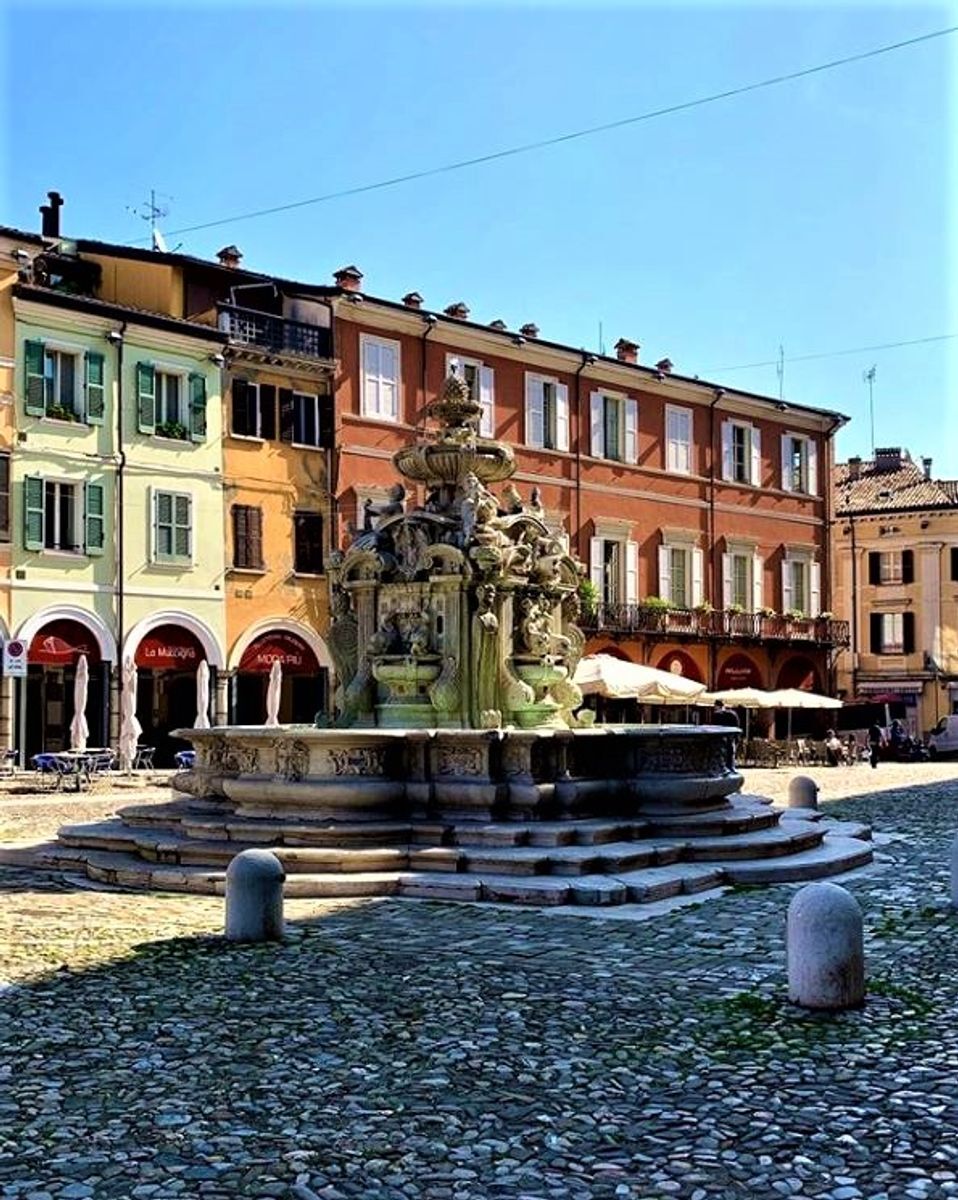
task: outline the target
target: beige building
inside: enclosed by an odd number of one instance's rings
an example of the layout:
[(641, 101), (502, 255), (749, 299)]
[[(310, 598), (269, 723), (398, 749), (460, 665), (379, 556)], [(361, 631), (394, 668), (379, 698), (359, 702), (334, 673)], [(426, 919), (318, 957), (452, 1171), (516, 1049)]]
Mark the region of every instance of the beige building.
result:
[(835, 467), (832, 551), (833, 598), (837, 615), (850, 621), (851, 643), (837, 658), (837, 684), (841, 695), (903, 705), (904, 718), (914, 734), (927, 734), (940, 717), (958, 711), (958, 481), (933, 479), (931, 458), (924, 458), (920, 465), (899, 448), (877, 449), (873, 462), (854, 458)]

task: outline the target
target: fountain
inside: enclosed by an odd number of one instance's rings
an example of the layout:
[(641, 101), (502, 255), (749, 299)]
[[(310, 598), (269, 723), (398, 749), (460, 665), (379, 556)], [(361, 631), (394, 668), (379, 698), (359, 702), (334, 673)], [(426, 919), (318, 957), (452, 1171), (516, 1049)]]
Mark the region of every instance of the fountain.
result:
[[(516, 464), (508, 444), (479, 436), (480, 408), (454, 369), (427, 410), (430, 430), (393, 457), (401, 478), (381, 503), (366, 502), (363, 525), (345, 552), (330, 556), (331, 618), (328, 640), (336, 672), (334, 715), (312, 727), (233, 727), (181, 731), (197, 750), (196, 766), (174, 778), (179, 798), (164, 806), (130, 806), (113, 822), (62, 829), (57, 843), (43, 850), (46, 864), (80, 866), (92, 876), (123, 884), (220, 892), (229, 859), (249, 845), (270, 846), (284, 864), (289, 895), (404, 895), (591, 904), (646, 900), (723, 883), (814, 877), (861, 864), (872, 856), (861, 828), (826, 835), (827, 822), (780, 818), (763, 800), (739, 795), (743, 778), (731, 765), (736, 731), (710, 726), (593, 726), (573, 677), (586, 641), (577, 623), (582, 567), (547, 520), (536, 488), (525, 499), (511, 481)], [(421, 505), (410, 500), (415, 486), (424, 492)]]

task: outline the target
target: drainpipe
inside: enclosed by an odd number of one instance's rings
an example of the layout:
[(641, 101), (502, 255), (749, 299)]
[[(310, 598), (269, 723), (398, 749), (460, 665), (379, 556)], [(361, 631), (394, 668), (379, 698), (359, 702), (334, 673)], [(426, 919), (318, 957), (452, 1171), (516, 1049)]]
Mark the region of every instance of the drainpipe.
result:
[(435, 314), (429, 313), (424, 316), (425, 328), (421, 338), (421, 365), (420, 394), (421, 402), (418, 416), (422, 429), (425, 425), (425, 414), (427, 379), (427, 350), (426, 343), (431, 333), (437, 328), (438, 320)]
[(858, 590), (858, 558), (854, 515), (849, 514), (851, 537), (852, 575), (851, 593), (851, 651), (852, 657), (851, 678), (852, 698), (858, 695), (858, 667), (859, 643), (858, 630), (859, 625), (858, 618), (859, 599)]
[[(715, 409), (725, 394), (725, 389), (716, 388), (709, 409), (709, 497), (708, 520), (708, 567), (709, 594), (706, 598), (716, 609), (712, 598), (716, 596), (715, 581), (715, 466)], [(709, 673), (710, 687), (714, 688), (716, 679), (716, 649), (714, 637), (709, 642)]]
[[(123, 418), (123, 398), (124, 338), (128, 325), (124, 321), (119, 329), (107, 333), (107, 340), (116, 348), (116, 436), (117, 440), (116, 503), (115, 533), (116, 541), (116, 569), (115, 573), (117, 661), (114, 665), (117, 675), (117, 696), (122, 686), (123, 647), (125, 636), (125, 534), (125, 478), (126, 460)], [(106, 735), (108, 741), (109, 733), (107, 728)]]
[(581, 495), (581, 449), (582, 435), (581, 376), (586, 367), (594, 364), (596, 360), (596, 355), (582, 350), (582, 362), (576, 372), (575, 384), (576, 431), (575, 464), (575, 546), (576, 553), (580, 560), (585, 561), (582, 550)]

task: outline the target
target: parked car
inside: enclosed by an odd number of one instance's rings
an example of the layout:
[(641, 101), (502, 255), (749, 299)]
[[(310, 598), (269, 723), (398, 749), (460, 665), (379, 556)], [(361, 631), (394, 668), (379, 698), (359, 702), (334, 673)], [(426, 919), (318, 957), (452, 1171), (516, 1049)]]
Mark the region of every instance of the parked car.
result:
[(939, 757), (952, 754), (958, 754), (958, 714), (943, 717), (928, 736), (928, 750), (932, 757)]

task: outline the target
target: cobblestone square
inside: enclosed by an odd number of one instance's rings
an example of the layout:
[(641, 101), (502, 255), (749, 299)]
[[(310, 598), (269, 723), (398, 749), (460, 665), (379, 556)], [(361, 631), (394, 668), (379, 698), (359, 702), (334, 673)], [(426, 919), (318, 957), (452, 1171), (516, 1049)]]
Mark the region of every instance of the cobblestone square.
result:
[[(877, 863), (842, 880), (864, 908), (869, 997), (864, 1010), (831, 1017), (800, 1012), (786, 1004), (784, 916), (795, 887), (733, 889), (634, 920), (409, 901), (287, 903), (292, 935), (285, 946), (239, 947), (223, 943), (221, 899), (96, 890), (65, 878), (0, 867), (0, 1040), (0, 1195), (31, 1200), (256, 1196), (428, 1198), (438, 1200), (684, 1197), (933, 1198), (958, 1194), (958, 969), (958, 919), (948, 908), (948, 854), (958, 822), (958, 765), (885, 765), (814, 771), (830, 813), (874, 825)], [(130, 797), (0, 797), (0, 842), (43, 840), (63, 821), (97, 819)], [(783, 799), (792, 772), (751, 771), (745, 789)]]

